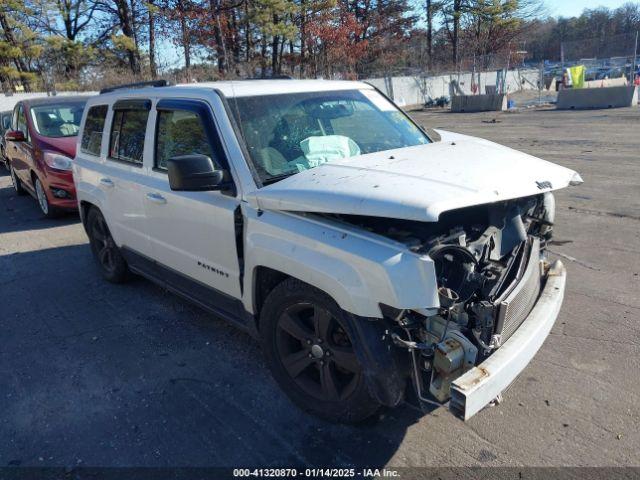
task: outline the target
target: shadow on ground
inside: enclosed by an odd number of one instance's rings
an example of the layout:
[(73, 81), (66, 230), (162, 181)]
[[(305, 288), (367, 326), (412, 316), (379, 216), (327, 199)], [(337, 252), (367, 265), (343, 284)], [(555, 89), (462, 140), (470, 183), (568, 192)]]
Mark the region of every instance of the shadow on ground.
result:
[(355, 427), (329, 424), (304, 414), (292, 405), (272, 379), (255, 340), (139, 277), (126, 285), (113, 285), (102, 280), (86, 244), (0, 256), (1, 285), (12, 285), (0, 306), (0, 321), (3, 337), (0, 353), (0, 412), (0, 456), (3, 465), (66, 465), (137, 466), (186, 466), (349, 465), (384, 466), (403, 440), (407, 428), (422, 415), (407, 406), (384, 413), (379, 421)]
[[(17, 195), (13, 187), (10, 185), (0, 189), (0, 230), (0, 234), (4, 233), (33, 230), (37, 230), (68, 225), (79, 222), (79, 216), (75, 213), (62, 213), (59, 218), (52, 219), (48, 219), (44, 217), (38, 205), (37, 200), (27, 193), (24, 195)], [(9, 174), (0, 165), (0, 178)]]

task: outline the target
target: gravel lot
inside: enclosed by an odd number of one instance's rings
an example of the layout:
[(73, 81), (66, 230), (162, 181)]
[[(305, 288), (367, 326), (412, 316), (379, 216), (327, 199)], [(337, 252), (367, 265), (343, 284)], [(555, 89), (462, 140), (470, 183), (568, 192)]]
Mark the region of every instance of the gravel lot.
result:
[(562, 257), (569, 270), (568, 289), (560, 318), (538, 355), (506, 394), (503, 405), (485, 410), (465, 424), (441, 408), (425, 415), (408, 407), (385, 412), (380, 421), (357, 427), (334, 426), (312, 418), (294, 408), (271, 378), (255, 340), (144, 280), (117, 287), (102, 280), (92, 260), (83, 229), (75, 215), (51, 222), (42, 218), (32, 197), (15, 197), (4, 169), (0, 175), (0, 424), (0, 466), (245, 466), (249, 465), (388, 466), (569, 465), (584, 466), (640, 465), (640, 382), (640, 109), (584, 112), (528, 111), (521, 113), (462, 114), (413, 112), (420, 123), (488, 138), (578, 170), (586, 184), (559, 192), (554, 253)]

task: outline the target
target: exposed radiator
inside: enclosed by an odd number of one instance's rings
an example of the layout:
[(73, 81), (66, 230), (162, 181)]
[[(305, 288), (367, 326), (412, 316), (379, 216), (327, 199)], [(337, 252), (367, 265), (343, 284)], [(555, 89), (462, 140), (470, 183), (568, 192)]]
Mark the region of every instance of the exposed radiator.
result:
[(527, 262), (523, 272), (511, 290), (506, 293), (506, 296), (498, 301), (498, 306), (497, 325), (495, 333), (501, 335), (501, 342), (506, 341), (517, 329), (529, 314), (535, 304), (540, 292), (541, 286), (540, 243), (538, 238), (533, 238), (530, 242), (530, 248)]

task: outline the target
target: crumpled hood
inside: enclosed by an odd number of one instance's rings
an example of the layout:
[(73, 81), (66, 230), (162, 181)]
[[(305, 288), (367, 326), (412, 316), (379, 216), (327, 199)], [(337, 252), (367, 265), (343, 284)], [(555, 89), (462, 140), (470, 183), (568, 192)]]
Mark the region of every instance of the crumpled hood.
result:
[(440, 142), (341, 159), (299, 173), (249, 194), (248, 199), (255, 202), (259, 209), (361, 215), (422, 221), (437, 221), (442, 212), (454, 209), (533, 195), (565, 187), (583, 181), (575, 171), (486, 140), (439, 130)]

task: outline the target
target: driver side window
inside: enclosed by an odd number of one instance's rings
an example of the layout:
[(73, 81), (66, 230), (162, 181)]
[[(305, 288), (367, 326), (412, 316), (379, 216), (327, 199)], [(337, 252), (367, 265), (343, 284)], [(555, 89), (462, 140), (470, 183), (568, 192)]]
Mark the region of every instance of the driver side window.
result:
[(30, 140), (30, 136), (27, 124), (25, 111), (23, 106), (19, 105), (16, 111), (15, 122), (15, 129), (23, 132), (28, 143)]
[(209, 156), (217, 168), (221, 168), (220, 164), (213, 151), (200, 115), (196, 112), (185, 110), (162, 110), (158, 112), (156, 142), (155, 168), (163, 171), (167, 171), (167, 160), (175, 156), (199, 154)]

